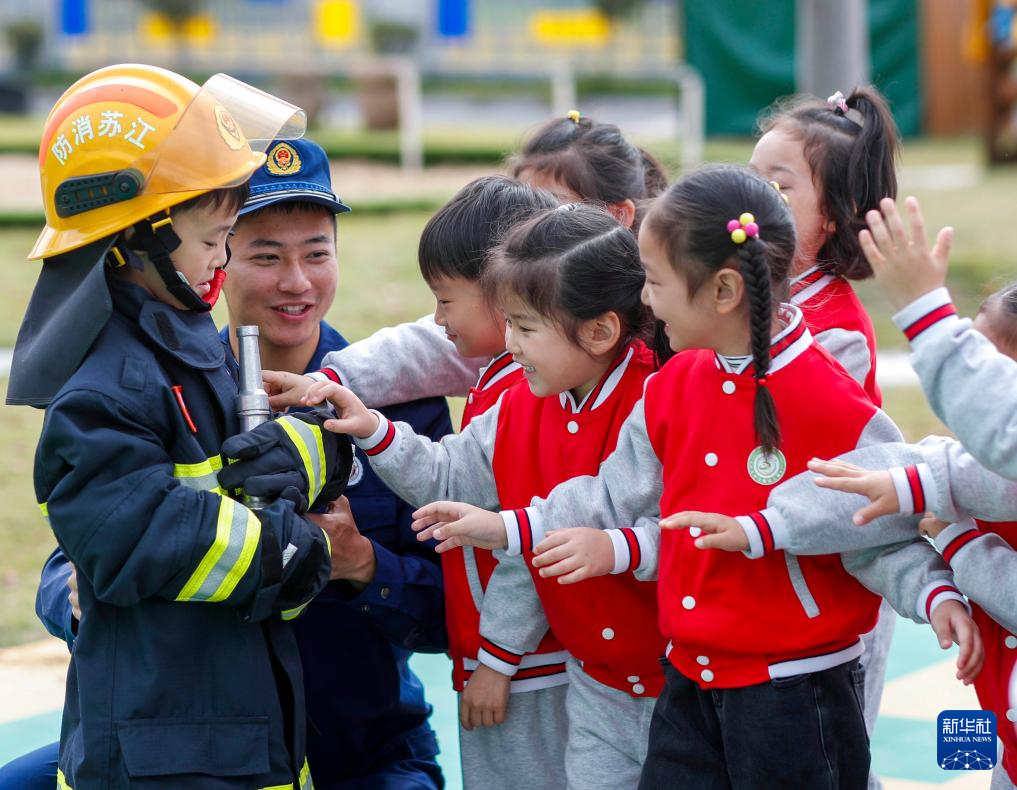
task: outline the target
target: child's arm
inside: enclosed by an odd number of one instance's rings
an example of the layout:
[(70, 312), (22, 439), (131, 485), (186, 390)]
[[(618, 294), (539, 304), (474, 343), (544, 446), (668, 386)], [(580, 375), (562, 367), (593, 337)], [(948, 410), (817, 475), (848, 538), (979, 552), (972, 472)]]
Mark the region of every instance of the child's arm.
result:
[(916, 537), (909, 541), (864, 551), (842, 553), (841, 559), (845, 569), (869, 590), (885, 598), (898, 613), (920, 623), (930, 622), (944, 650), (956, 639), (961, 648), (957, 663), (959, 679), (968, 685), (977, 675), (985, 658), (977, 629), (971, 621), (963, 597), (953, 581), (953, 575), (930, 543), (923, 538)]
[(911, 361), (933, 410), (956, 435), (960, 442), (984, 465), (1006, 477), (1017, 480), (1017, 411), (1013, 408), (1017, 382), (1017, 363), (997, 350), (983, 335), (973, 329), (970, 321), (958, 317), (945, 285), (952, 228), (941, 230), (935, 246), (929, 250), (921, 211), (915, 198), (907, 198), (911, 240), (892, 200), (883, 199), (880, 212), (872, 211), (867, 215), (870, 231), (862, 231), (859, 239), (881, 285), (899, 311), (893, 318), (912, 345)]
[(393, 423), (379, 412), (371, 411), (348, 389), (332, 382), (316, 382), (307, 392), (305, 402), (311, 406), (327, 399), (336, 410), (337, 418), (324, 422), (328, 430), (349, 434), (369, 458), (373, 469), (398, 496), (415, 506), (452, 497), (486, 508), (497, 508), (498, 497), (492, 466), (500, 402), (471, 422), (461, 434), (444, 436), (439, 443), (418, 434), (407, 423)]
[(74, 568), (60, 548), (56, 548), (48, 557), (41, 574), (40, 584), (37, 592), (35, 608), (37, 616), (50, 634), (63, 640), (70, 646), (76, 637), (72, 607), (69, 600), (69, 580)]
[(861, 525), (880, 515), (901, 513), (907, 515), (931, 512), (946, 521), (961, 521), (971, 517), (992, 521), (1017, 519), (1017, 482), (1000, 476), (982, 466), (956, 440), (933, 436), (922, 440), (918, 445), (892, 445), (885, 449), (894, 455), (894, 464), (884, 472), (877, 467), (887, 465), (885, 452), (876, 457), (871, 448), (847, 454), (833, 461), (814, 461), (809, 464), (811, 470), (825, 476), (816, 478), (816, 486), (868, 497), (871, 502), (855, 514), (854, 523)]
[(599, 576), (632, 572), (640, 581), (654, 581), (657, 577), (660, 530), (658, 516), (640, 518), (633, 527), (615, 528), (604, 530), (582, 527), (549, 531), (541, 542), (535, 547), (533, 564), (543, 577), (558, 577), (559, 583), (568, 584)]
[(488, 583), (481, 606), (480, 634), (481, 646), (478, 656), (480, 663), (508, 677), (512, 677), (518, 672), (520, 662), (525, 655), (535, 651), (549, 629), (548, 621), (523, 557), (496, 552), (498, 563)]
[(322, 370), (312, 375), (314, 379), (336, 381), (351, 389), (366, 403), (374, 408), (426, 397), (465, 395), (476, 382), (481, 368), (490, 362), (490, 358), (465, 358), (459, 355), (454, 345), (429, 314), (415, 322), (381, 329), (367, 338), (324, 356)]
[(928, 530), (934, 538), (936, 547), (953, 571), (957, 585), (969, 598), (980, 606), (995, 620), (1012, 632), (1017, 632), (1017, 552), (997, 535), (980, 531), (974, 521), (970, 520), (950, 525), (941, 530)]
[(168, 457), (163, 438), (153, 432), (145, 415), (101, 393), (75, 390), (64, 394), (49, 406), (35, 462), (35, 491), (65, 553), (93, 589), (98, 601), (126, 607), (153, 596), (181, 602), (220, 603), (240, 609), (248, 620), (262, 620), (274, 612), (293, 615), (328, 582), (329, 549), (324, 531), (297, 515), (291, 502), (283, 500), (255, 513), (227, 496), (218, 488), (212, 463), (205, 478), (186, 474)]
[[(545, 526), (556, 529), (586, 526), (605, 530), (635, 524), (640, 518), (657, 512), (663, 486), (661, 464), (654, 451), (647, 435), (642, 401), (639, 401), (621, 428), (615, 450), (601, 465), (597, 476), (581, 476), (570, 479), (553, 489), (546, 499), (534, 498), (529, 508), (491, 513), (454, 502), (435, 502), (416, 511), (414, 527), (421, 539), (437, 538), (440, 542), (439, 551), (461, 545), (476, 545), (487, 548), (504, 548), (510, 556), (537, 545), (545, 537)], [(640, 543), (644, 552), (655, 552), (653, 545)]]

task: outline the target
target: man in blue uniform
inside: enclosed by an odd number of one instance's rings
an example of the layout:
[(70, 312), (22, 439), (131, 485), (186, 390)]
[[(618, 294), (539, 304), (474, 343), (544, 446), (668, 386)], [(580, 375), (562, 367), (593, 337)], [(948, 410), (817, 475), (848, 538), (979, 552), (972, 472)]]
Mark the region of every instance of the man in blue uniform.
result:
[[(333, 545), (332, 581), (294, 623), (303, 664), (308, 716), (307, 750), (314, 784), (318, 790), (410, 790), (440, 788), (444, 783), (434, 757), (438, 750), (422, 686), (407, 664), (411, 651), (443, 651), (446, 646), (440, 565), (431, 545), (418, 543), (409, 527), (412, 508), (388, 491), (358, 449), (345, 497), (334, 503), (329, 514), (313, 517), (329, 527)], [(263, 368), (306, 373), (320, 368), (323, 355), (348, 343), (324, 318), (337, 287), (336, 215), (349, 210), (332, 192), (327, 157), (313, 142), (289, 140), (269, 145), (267, 162), (251, 177), (251, 193), (231, 240), (232, 256), (223, 290), (229, 306), (229, 325), (221, 333), (224, 342), (236, 343), (231, 326), (258, 324)], [(71, 570), (59, 552), (46, 563), (36, 607), (51, 633), (72, 641), (74, 624), (67, 598), (67, 580)], [(427, 399), (384, 408), (388, 418), (411, 423), (417, 432), (438, 439), (452, 430), (447, 408), (443, 399)], [(25, 772), (38, 777), (41, 752), (23, 758)]]

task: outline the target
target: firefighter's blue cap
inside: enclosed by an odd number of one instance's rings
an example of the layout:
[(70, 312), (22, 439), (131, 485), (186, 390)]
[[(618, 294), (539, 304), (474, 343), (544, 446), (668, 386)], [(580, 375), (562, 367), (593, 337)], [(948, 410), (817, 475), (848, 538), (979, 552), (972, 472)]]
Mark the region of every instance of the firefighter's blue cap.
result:
[(250, 178), (250, 196), (239, 214), (244, 215), (281, 202), (307, 202), (319, 204), (338, 214), (352, 210), (333, 192), (328, 157), (319, 144), (307, 139), (276, 140), (267, 148), (267, 160)]

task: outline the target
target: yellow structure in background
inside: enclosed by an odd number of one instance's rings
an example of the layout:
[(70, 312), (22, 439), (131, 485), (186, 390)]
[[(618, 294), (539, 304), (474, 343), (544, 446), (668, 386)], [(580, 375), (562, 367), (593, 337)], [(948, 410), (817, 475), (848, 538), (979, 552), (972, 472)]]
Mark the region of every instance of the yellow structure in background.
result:
[(350, 46), (360, 37), (360, 6), (355, 0), (317, 0), (314, 11), (314, 27), (315, 35), (319, 42), (329, 47), (338, 48)]
[(218, 34), (218, 26), (215, 18), (209, 14), (204, 14), (192, 16), (184, 20), (179, 29), (169, 17), (161, 14), (153, 13), (143, 16), (140, 22), (141, 34), (151, 43), (165, 45), (170, 43), (179, 35), (191, 46), (205, 46), (211, 44)]
[(569, 10), (539, 10), (530, 15), (529, 28), (532, 37), (539, 43), (546, 46), (604, 46), (610, 38), (612, 30), (610, 20), (602, 13), (592, 8)]

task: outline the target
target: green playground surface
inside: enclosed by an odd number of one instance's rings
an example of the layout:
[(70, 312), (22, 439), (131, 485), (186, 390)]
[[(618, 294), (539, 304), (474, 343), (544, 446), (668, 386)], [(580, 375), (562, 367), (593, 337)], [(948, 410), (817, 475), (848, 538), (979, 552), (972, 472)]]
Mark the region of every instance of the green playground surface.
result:
[[(918, 687), (924, 698), (922, 706), (915, 700), (914, 715), (881, 714), (872, 741), (873, 764), (878, 774), (889, 782), (900, 779), (909, 790), (925, 787), (947, 787), (958, 775), (938, 768), (936, 757), (936, 711), (954, 706), (960, 691), (949, 667), (956, 656), (956, 648), (942, 652), (929, 628), (899, 618), (889, 658), (884, 706), (896, 713), (903, 707), (911, 707), (908, 701)], [(437, 733), (441, 751), (439, 761), (445, 773), (448, 790), (460, 790), (462, 786), (458, 767), (459, 753), (457, 729), (458, 709), (456, 696), (451, 687), (451, 664), (446, 656), (417, 654), (412, 658), (412, 665), (424, 684), (429, 702), (435, 707), (430, 723)], [(0, 763), (58, 739), (60, 725), (60, 710), (56, 708), (49, 712), (0, 724)], [(965, 708), (976, 707), (973, 694)], [(942, 704), (937, 707), (937, 696), (942, 697)], [(931, 672), (933, 676), (930, 683), (925, 679)]]

